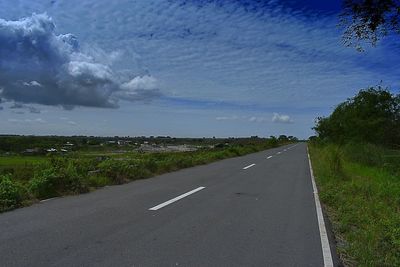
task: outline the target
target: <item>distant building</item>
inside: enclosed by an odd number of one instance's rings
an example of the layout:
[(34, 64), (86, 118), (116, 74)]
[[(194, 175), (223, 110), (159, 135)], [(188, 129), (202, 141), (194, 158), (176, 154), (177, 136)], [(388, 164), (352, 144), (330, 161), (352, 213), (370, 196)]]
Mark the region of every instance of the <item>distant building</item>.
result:
[(128, 140), (119, 140), (118, 139), (117, 144), (121, 146), (124, 145), (128, 145), (132, 142)]
[(40, 152), (40, 149), (38, 148), (35, 148), (31, 149), (26, 149), (22, 152), (25, 154), (35, 154)]

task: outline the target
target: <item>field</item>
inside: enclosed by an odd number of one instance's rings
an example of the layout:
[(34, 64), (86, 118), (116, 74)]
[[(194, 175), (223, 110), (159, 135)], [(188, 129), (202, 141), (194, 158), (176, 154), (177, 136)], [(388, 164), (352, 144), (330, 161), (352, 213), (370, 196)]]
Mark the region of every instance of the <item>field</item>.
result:
[(400, 266), (400, 151), (386, 149), (368, 144), (360, 145), (352, 144), (340, 147), (332, 144), (325, 145), (311, 143), (309, 147), (316, 179), (320, 192), (320, 197), (331, 221), (336, 239), (338, 251), (342, 260), (346, 266)]
[(46, 157), (32, 156), (0, 156), (0, 167), (4, 168), (5, 167), (10, 167), (10, 166), (14, 167), (27, 165), (34, 164), (42, 162), (46, 160)]

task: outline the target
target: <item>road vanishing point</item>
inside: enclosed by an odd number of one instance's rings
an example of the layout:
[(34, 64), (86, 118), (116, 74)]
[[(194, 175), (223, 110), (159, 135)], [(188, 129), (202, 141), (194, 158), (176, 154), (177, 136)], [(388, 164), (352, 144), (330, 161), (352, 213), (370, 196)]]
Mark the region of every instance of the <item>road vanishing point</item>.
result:
[(328, 236), (309, 162), (306, 143), (298, 143), (181, 170), (122, 185), (106, 187), (91, 193), (48, 200), (31, 206), (0, 214), (0, 266), (319, 266), (336, 266), (334, 252), (329, 245)]

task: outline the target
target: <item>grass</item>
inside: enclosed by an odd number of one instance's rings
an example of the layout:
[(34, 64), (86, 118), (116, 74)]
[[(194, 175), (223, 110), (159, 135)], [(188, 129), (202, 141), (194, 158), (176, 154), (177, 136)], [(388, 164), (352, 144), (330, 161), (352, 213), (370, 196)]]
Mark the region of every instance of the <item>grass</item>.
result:
[(15, 178), (19, 180), (28, 180), (32, 178), (32, 174), (36, 165), (43, 164), (49, 160), (44, 156), (26, 156), (14, 155), (12, 156), (0, 156), (0, 175), (11, 174)]
[(397, 155), (400, 155), (399, 151), (388, 150), (367, 145), (361, 148), (361, 152), (356, 150), (361, 145), (349, 145), (342, 147), (334, 145), (326, 145), (310, 144), (309, 148), (317, 183), (320, 191), (320, 197), (332, 223), (335, 236), (337, 240), (337, 247), (339, 255), (346, 266), (400, 266), (400, 188), (399, 163)]
[(5, 168), (12, 166), (19, 166), (35, 164), (43, 162), (47, 160), (46, 157), (42, 156), (0, 156), (0, 167)]
[(199, 150), (191, 152), (157, 153), (147, 153), (129, 152), (122, 155), (101, 157), (83, 154), (78, 152), (68, 156), (28, 157), (19, 156), (3, 157), (0, 165), (3, 169), (0, 173), (0, 212), (31, 204), (38, 200), (58, 196), (84, 193), (106, 185), (119, 184), (189, 167), (208, 163), (218, 160), (247, 154), (278, 146), (285, 143), (269, 142), (264, 141), (245, 145), (230, 145), (219, 148)]

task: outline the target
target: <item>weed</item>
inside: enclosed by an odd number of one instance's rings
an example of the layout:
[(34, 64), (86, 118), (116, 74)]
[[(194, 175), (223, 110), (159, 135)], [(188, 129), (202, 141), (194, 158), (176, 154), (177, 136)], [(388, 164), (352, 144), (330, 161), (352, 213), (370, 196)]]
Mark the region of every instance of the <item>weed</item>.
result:
[(22, 200), (21, 187), (14, 182), (12, 180), (10, 176), (8, 175), (1, 175), (0, 178), (0, 211), (4, 211), (18, 207), (20, 205)]
[[(338, 246), (338, 251), (348, 266), (400, 266), (400, 232), (399, 228), (400, 222), (400, 178), (383, 168), (381, 158), (371, 159), (353, 149), (360, 149), (368, 156), (381, 149), (374, 146), (365, 145), (361, 149), (359, 144), (351, 144), (341, 148), (331, 144), (327, 145), (310, 144), (310, 153), (322, 203), (325, 205), (332, 223), (335, 234), (345, 245)], [(338, 167), (338, 158), (340, 158), (340, 167)]]

